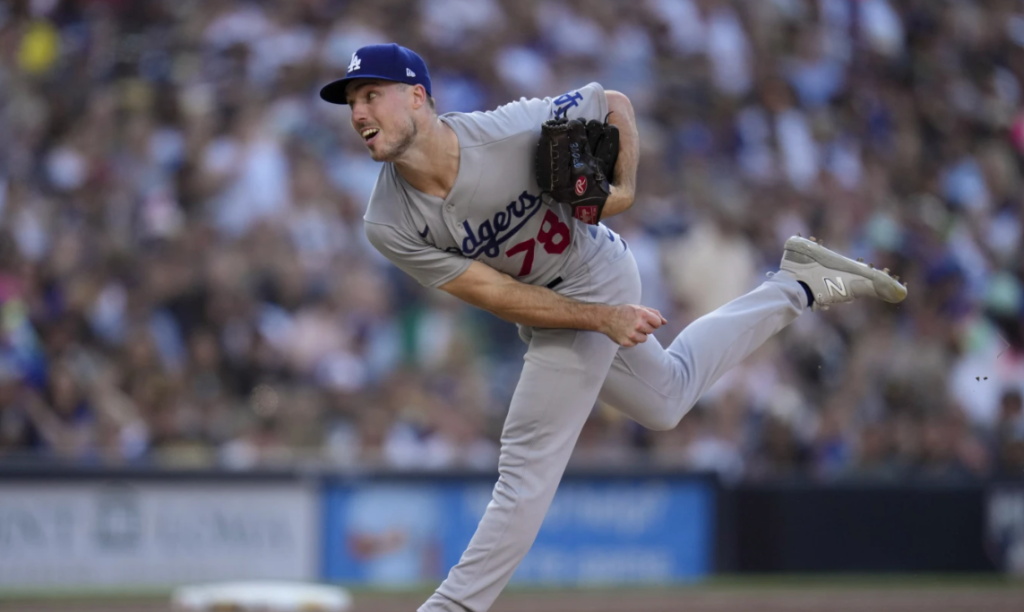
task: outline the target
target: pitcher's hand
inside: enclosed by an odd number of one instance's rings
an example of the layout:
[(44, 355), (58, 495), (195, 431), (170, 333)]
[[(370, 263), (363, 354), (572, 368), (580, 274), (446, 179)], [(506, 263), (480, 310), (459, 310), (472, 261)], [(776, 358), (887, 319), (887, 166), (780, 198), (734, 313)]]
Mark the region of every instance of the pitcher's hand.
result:
[(668, 322), (657, 310), (639, 305), (609, 306), (608, 315), (600, 331), (606, 335), (619, 345), (625, 347), (632, 347), (647, 340), (647, 336)]

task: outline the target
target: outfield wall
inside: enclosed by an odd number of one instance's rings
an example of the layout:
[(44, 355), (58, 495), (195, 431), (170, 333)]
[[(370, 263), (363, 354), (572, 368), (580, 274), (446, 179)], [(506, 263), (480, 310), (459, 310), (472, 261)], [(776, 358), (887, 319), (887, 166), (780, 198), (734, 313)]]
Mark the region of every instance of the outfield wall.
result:
[[(514, 576), (513, 583), (538, 585), (661, 584), (697, 580), (714, 570), (717, 485), (712, 478), (687, 474), (614, 476), (568, 475), (561, 485), (535, 543)], [(329, 480), (324, 491), (323, 572), (329, 580), (380, 585), (401, 585), (419, 581), (436, 582), (460, 559), (491, 497), (492, 478), (468, 477), (426, 480), (379, 477), (359, 480)]]
[(956, 484), (926, 483), (817, 485), (805, 482), (743, 485), (723, 492), (722, 504), (730, 516), (724, 520), (730, 525), (720, 569), (733, 573), (985, 573), (1009, 566), (1011, 551), (1024, 545), (1024, 483), (1001, 485), (994, 483)]
[(70, 586), (139, 587), (239, 578), (266, 579), (307, 579), (317, 574), (316, 545), (319, 526), (314, 489), (301, 483), (262, 482), (169, 482), (95, 480), (5, 484), (0, 489), (0, 587)]
[[(0, 588), (80, 587), (135, 588), (219, 580), (252, 579), (330, 580), (365, 586), (400, 587), (436, 583), (459, 558), (490, 498), (492, 474), (364, 474), (359, 476), (304, 472), (245, 473), (12, 469), (0, 469)], [(761, 484), (724, 488), (711, 476), (685, 472), (568, 473), (535, 544), (512, 581), (524, 585), (673, 584), (698, 580), (713, 573), (846, 572), (987, 572), (1024, 567), (1024, 483), (863, 485)]]

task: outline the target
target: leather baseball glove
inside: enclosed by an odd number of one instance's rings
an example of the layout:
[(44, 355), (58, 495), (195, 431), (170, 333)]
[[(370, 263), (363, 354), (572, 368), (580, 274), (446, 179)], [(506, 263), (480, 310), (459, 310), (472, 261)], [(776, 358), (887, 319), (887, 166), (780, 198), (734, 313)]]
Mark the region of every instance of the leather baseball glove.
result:
[(535, 158), (536, 177), (539, 186), (556, 200), (572, 207), (574, 217), (588, 224), (598, 224), (610, 191), (609, 182), (614, 170), (619, 148), (619, 136), (616, 126), (607, 123), (607, 116), (605, 122), (594, 120), (585, 123), (579, 119), (567, 120), (563, 118), (544, 121)]

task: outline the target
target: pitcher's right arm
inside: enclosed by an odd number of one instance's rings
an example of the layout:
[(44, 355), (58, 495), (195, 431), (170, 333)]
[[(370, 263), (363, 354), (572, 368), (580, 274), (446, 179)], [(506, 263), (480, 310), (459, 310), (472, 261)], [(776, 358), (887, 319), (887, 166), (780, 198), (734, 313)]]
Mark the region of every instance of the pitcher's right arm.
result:
[(486, 310), (507, 321), (532, 327), (576, 329), (601, 332), (623, 347), (630, 347), (646, 341), (648, 335), (667, 322), (657, 310), (638, 305), (612, 305), (583, 302), (563, 296), (548, 288), (524, 284), (475, 260), (462, 274), (438, 288), (474, 306)]

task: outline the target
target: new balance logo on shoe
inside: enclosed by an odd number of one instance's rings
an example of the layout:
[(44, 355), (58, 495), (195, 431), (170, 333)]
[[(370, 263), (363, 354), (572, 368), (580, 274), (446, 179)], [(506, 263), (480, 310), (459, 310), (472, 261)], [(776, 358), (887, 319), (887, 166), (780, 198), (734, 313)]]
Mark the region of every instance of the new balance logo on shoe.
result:
[(406, 76), (409, 77), (415, 77), (416, 75), (410, 68), (406, 68)]
[(843, 297), (848, 297), (848, 293), (843, 279), (839, 277), (836, 282), (828, 278), (823, 278), (824, 283), (828, 290), (830, 296), (834, 297), (837, 293)]

